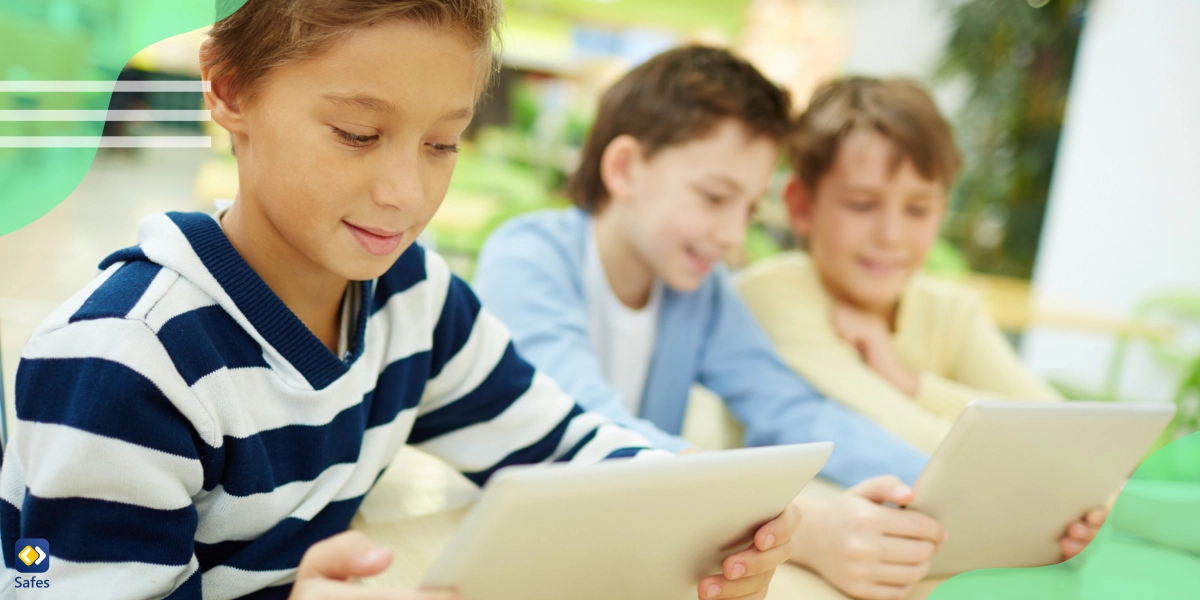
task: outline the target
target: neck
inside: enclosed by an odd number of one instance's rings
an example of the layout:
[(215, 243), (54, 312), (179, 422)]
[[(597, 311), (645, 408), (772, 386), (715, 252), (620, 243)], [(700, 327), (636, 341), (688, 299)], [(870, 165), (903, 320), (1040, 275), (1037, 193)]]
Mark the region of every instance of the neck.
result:
[(230, 242), (248, 264), (293, 313), (332, 351), (336, 351), (340, 326), (340, 312), (342, 300), (348, 281), (307, 258), (287, 242), (254, 201), (248, 201), (240, 192), (238, 198), (223, 216), (222, 225)]
[(830, 284), (827, 278), (818, 270), (822, 287), (834, 302), (849, 306), (860, 311), (880, 318), (887, 324), (890, 331), (895, 333), (901, 297), (885, 305), (874, 305), (862, 303), (849, 294), (843, 292)]
[(593, 217), (594, 233), (598, 254), (609, 286), (616, 298), (628, 307), (635, 310), (645, 307), (648, 303), (656, 277), (651, 267), (641, 256), (628, 236), (628, 228), (622, 226), (612, 206)]

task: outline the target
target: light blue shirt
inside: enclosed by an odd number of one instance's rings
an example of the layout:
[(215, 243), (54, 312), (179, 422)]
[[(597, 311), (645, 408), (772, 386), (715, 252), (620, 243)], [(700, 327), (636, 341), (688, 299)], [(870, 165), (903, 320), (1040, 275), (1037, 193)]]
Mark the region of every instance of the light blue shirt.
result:
[(782, 362), (720, 268), (709, 275), (697, 291), (684, 293), (664, 289), (659, 312), (657, 338), (638, 416), (630, 413), (617, 389), (607, 381), (588, 334), (588, 309), (583, 280), (590, 216), (578, 209), (535, 212), (509, 221), (491, 235), (481, 251), (474, 287), (484, 306), (510, 327), (518, 352), (554, 379), (585, 408), (602, 414), (641, 433), (657, 445), (677, 451), (690, 445), (679, 437), (692, 384), (701, 384), (721, 397), (735, 417), (744, 425), (746, 445), (757, 446), (829, 440), (835, 442), (835, 451), (821, 474), (844, 487), (874, 476), (892, 473), (911, 485), (929, 458), (880, 426), (821, 395)]

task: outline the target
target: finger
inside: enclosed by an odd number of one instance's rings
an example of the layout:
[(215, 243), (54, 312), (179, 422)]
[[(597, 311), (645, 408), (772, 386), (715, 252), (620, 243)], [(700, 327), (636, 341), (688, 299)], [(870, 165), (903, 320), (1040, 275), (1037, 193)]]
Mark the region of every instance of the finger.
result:
[(1068, 528), (1067, 537), (1084, 543), (1087, 543), (1093, 540), (1098, 531), (1097, 529), (1083, 523), (1078, 522), (1073, 524)]
[(1060, 548), (1064, 560), (1068, 560), (1079, 554), (1084, 549), (1085, 544), (1071, 538), (1065, 538), (1060, 541)]
[(1089, 511), (1085, 516), (1085, 520), (1088, 524), (1098, 528), (1105, 522), (1110, 512), (1108, 508), (1099, 508)]
[(754, 543), (755, 547), (763, 551), (785, 545), (790, 541), (801, 520), (800, 508), (793, 502), (789, 502), (782, 513), (775, 519), (761, 526), (755, 534)]
[(726, 600), (754, 594), (767, 588), (774, 573), (773, 569), (768, 572), (731, 581), (722, 576), (713, 576), (702, 579), (698, 586), (699, 598), (703, 600)]
[(930, 563), (926, 562), (914, 565), (892, 564), (882, 563), (877, 566), (873, 578), (876, 583), (904, 586), (912, 586), (924, 579), (930, 569)]
[(927, 515), (915, 510), (887, 509), (880, 524), (880, 529), (884, 534), (921, 540), (925, 540), (935, 543), (942, 543), (946, 537), (946, 532), (944, 528), (938, 521)]
[(916, 540), (908, 538), (889, 536), (884, 536), (878, 541), (879, 554), (879, 562), (901, 565), (917, 565), (928, 564), (937, 549), (932, 542), (925, 540)]
[(850, 488), (849, 492), (858, 495), (878, 504), (886, 502), (893, 502), (897, 504), (908, 504), (912, 499), (912, 490), (897, 477), (893, 475), (886, 475), (866, 480)]
[(722, 562), (722, 575), (728, 580), (738, 580), (748, 576), (754, 576), (771, 571), (788, 560), (793, 552), (789, 544), (777, 546), (767, 551), (760, 551), (755, 548), (751, 548), (728, 557)]
[(692, 447), (688, 447), (690, 448), (685, 448), (678, 453), (677, 456), (684, 456), (702, 454), (703, 452), (698, 448)]
[(297, 572), (296, 581), (311, 578), (320, 578), (341, 580), (378, 574), (387, 568), (392, 559), (390, 551), (374, 544), (361, 532), (347, 531), (314, 544), (304, 553)]

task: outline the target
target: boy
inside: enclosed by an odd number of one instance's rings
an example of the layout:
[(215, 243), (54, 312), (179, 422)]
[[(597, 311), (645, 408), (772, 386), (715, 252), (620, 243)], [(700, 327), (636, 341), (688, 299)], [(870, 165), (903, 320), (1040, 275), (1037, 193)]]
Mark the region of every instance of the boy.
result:
[[(482, 249), (475, 285), (487, 305), (510, 327), (521, 353), (554, 377), (581, 403), (639, 431), (660, 446), (679, 450), (688, 444), (678, 437), (691, 385), (699, 382), (720, 395), (745, 428), (749, 446), (831, 439), (838, 445), (823, 474), (853, 491), (829, 503), (801, 496), (805, 518), (797, 535), (798, 556), (829, 557), (818, 570), (844, 589), (856, 585), (853, 574), (868, 568), (882, 569), (893, 580), (903, 581), (924, 566), (945, 535), (938, 523), (922, 514), (882, 508), (882, 502), (907, 503), (912, 493), (890, 472), (911, 483), (927, 458), (883, 429), (821, 397), (777, 359), (767, 340), (742, 304), (717, 261), (742, 242), (751, 210), (766, 192), (790, 123), (788, 96), (746, 62), (718, 48), (691, 47), (665, 52), (633, 70), (605, 93), (569, 192), (579, 208), (524, 216), (498, 229)], [(906, 538), (893, 544), (884, 535), (893, 533)], [(881, 548), (892, 552), (869, 561)]]
[[(936, 238), (946, 206), (948, 189), (957, 175), (961, 160), (950, 127), (926, 92), (911, 82), (855, 77), (833, 81), (818, 90), (789, 140), (789, 156), (794, 172), (784, 197), (795, 233), (806, 242), (807, 253), (789, 252), (749, 267), (738, 280), (738, 290), (789, 366), (835, 400), (868, 417), (927, 452), (932, 452), (966, 404), (979, 396), (1055, 402), (1059, 395), (1026, 370), (972, 293), (954, 284), (922, 277), (919, 272)], [(1108, 512), (1099, 508), (1068, 528), (1060, 543), (1064, 557), (1076, 556), (1093, 537)]]
[(931, 100), (919, 87), (905, 81), (852, 78), (833, 82), (819, 90), (790, 140), (790, 157), (795, 173), (784, 194), (793, 228), (807, 246), (807, 253), (788, 252), (753, 265), (738, 279), (739, 292), (789, 365), (830, 397), (867, 416), (926, 452), (932, 452), (968, 401), (984, 396), (1053, 401), (1060, 396), (1026, 370), (985, 312), (978, 298), (962, 286), (922, 277), (919, 273), (937, 237), (950, 188), (961, 163), (951, 130)]
[(584, 405), (632, 427), (665, 448), (687, 447), (679, 434), (690, 386), (698, 382), (718, 393), (745, 428), (749, 446), (828, 439), (839, 444), (823, 475), (852, 488), (832, 500), (799, 497), (804, 516), (792, 560), (813, 569), (841, 590), (861, 599), (901, 598), (923, 577), (946, 534), (938, 522), (920, 513), (883, 507), (912, 500), (909, 487), (927, 458), (882, 429), (824, 399), (780, 361), (715, 262), (742, 242), (750, 213), (766, 189), (778, 156), (778, 146), (789, 130), (788, 97), (747, 63), (719, 49), (692, 47), (667, 52), (634, 69), (605, 93), (569, 192), (579, 209), (525, 216), (501, 227), (484, 245), (475, 286), (489, 307), (511, 328), (519, 350), (556, 379)]
[[(441, 260), (413, 243), (444, 198), (458, 141), (490, 72), (491, 43), (501, 11), (498, 0), (255, 0), (215, 25), (202, 51), (203, 77), (213, 83), (205, 98), (214, 120), (230, 132), (239, 164), (240, 191), (231, 209), (217, 214), (150, 215), (139, 226), (139, 246), (118, 252), (101, 262), (102, 274), (43, 323), (29, 341), (17, 374), (17, 423), (0, 478), (0, 533), (7, 568), (18, 538), (46, 538), (51, 544), (51, 582), (57, 597), (79, 598), (111, 593), (130, 598), (450, 598), (451, 592), (366, 590), (346, 581), (382, 571), (391, 557), (359, 534), (343, 533), (366, 493), (405, 441), (441, 457), (480, 485), (504, 465), (544, 461), (584, 462), (657, 453), (642, 437), (583, 410), (516, 354), (507, 332)], [(723, 573), (698, 582), (702, 598), (759, 596), (786, 553), (798, 514), (791, 508), (756, 532), (754, 546), (725, 560)], [(5, 576), (0, 591), (9, 593), (13, 579)]]

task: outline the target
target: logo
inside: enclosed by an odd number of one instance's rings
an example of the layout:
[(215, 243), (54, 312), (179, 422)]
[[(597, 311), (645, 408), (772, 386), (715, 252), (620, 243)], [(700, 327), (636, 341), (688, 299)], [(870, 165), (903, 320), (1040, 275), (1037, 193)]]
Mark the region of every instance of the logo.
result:
[(45, 539), (27, 538), (18, 540), (15, 546), (15, 554), (14, 567), (18, 573), (46, 573), (49, 567), (50, 559), (49, 544)]

